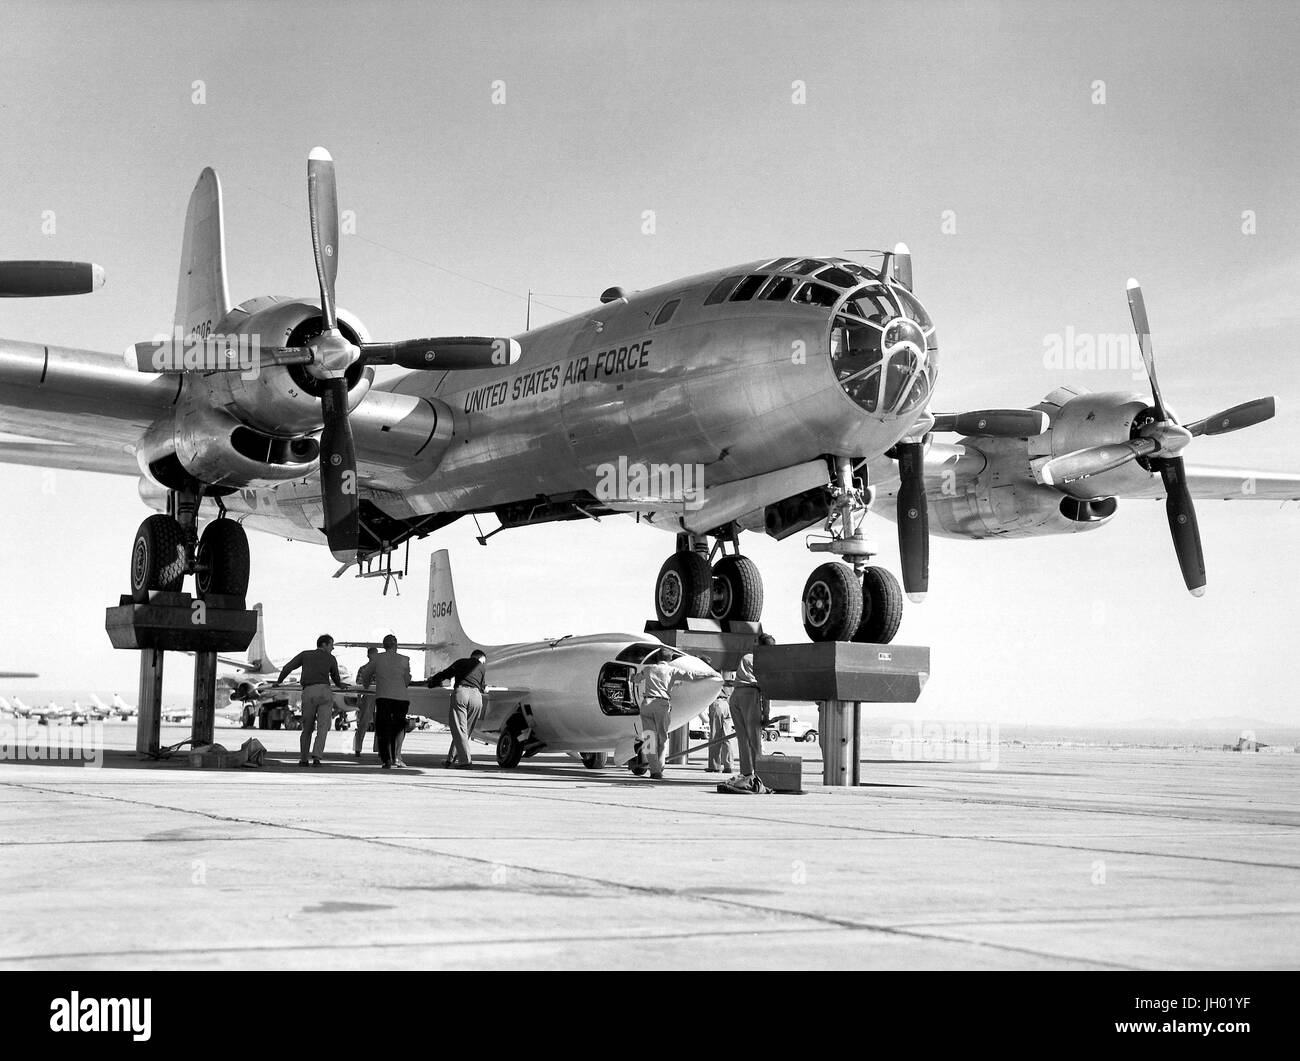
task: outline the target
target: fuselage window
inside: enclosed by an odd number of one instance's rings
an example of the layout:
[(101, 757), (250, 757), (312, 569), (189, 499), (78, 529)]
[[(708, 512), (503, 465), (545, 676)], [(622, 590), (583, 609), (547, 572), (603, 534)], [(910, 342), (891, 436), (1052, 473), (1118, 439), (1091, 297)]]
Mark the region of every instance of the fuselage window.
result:
[(729, 301), (737, 302), (750, 300), (768, 278), (760, 274), (755, 274), (746, 277), (738, 286), (730, 297)]
[(831, 307), (839, 300), (839, 293), (833, 288), (814, 282), (805, 284), (795, 295), (794, 302), (804, 304)]
[(742, 278), (739, 274), (726, 277), (720, 281), (706, 299), (704, 305), (713, 305), (722, 302)]
[(787, 276), (779, 276), (773, 278), (771, 283), (761, 293), (760, 298), (766, 300), (781, 301), (788, 298), (797, 282), (795, 278)]
[(653, 321), (653, 325), (660, 325), (665, 323), (670, 320), (678, 307), (680, 303), (680, 299), (673, 299), (665, 304), (656, 315)]

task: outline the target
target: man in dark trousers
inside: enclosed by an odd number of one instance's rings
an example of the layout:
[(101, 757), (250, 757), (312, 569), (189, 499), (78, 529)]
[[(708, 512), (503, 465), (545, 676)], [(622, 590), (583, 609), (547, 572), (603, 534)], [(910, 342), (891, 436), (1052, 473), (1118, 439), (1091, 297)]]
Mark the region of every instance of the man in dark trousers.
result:
[(375, 695), (366, 690), (372, 679), (373, 663), (378, 654), (378, 649), (372, 646), (367, 649), (367, 662), (358, 671), (355, 682), (363, 691), (358, 697), (358, 707), (355, 733), (353, 741), (354, 755), (359, 758), (361, 756), (365, 738), (375, 720)]
[(404, 768), (406, 764), (397, 756), (396, 743), (397, 734), (405, 728), (409, 703), (410, 661), (408, 657), (397, 652), (397, 638), (390, 633), (383, 640), (384, 651), (378, 654), (368, 666), (376, 688), (376, 728), (381, 769)]
[[(334, 703), (330, 683), (342, 691), (346, 688), (340, 678), (336, 660), (333, 654), (334, 641), (328, 634), (318, 637), (316, 649), (300, 652), (284, 666), (275, 684), (282, 684), (290, 673), (301, 668), (301, 709), (302, 727), (300, 739), (300, 766), (307, 766), (309, 745), (311, 748), (313, 766), (320, 766), (332, 715)], [(312, 730), (315, 729), (315, 741), (312, 745)]]
[[(758, 776), (756, 762), (761, 753), (763, 722), (763, 709), (762, 696), (754, 672), (753, 652), (744, 655), (738, 665), (730, 702), (730, 713), (737, 740), (741, 772), (726, 783), (729, 790), (749, 794), (766, 794), (771, 791)], [(760, 634), (756, 643), (765, 646), (775, 644), (775, 639), (767, 634)]]
[(428, 683), (430, 688), (436, 687), (449, 677), (454, 679), (455, 683), (448, 719), (452, 734), (452, 749), (443, 766), (464, 769), (472, 769), (472, 759), (469, 748), (469, 735), (472, 734), (483, 711), (483, 696), (486, 680), (486, 653), (477, 649), (468, 657), (457, 660), (448, 667), (430, 677)]

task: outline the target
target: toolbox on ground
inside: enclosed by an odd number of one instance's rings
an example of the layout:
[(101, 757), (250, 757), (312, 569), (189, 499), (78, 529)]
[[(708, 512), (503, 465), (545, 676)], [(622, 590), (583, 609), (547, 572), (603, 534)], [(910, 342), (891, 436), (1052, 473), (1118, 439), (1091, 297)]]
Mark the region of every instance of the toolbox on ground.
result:
[(802, 758), (798, 756), (776, 755), (761, 755), (756, 758), (755, 767), (760, 780), (774, 792), (802, 794)]

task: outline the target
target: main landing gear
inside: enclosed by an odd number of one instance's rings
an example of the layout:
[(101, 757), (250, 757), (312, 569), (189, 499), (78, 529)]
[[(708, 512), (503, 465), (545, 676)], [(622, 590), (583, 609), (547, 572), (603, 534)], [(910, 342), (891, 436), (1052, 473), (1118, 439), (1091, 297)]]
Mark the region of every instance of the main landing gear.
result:
[[(662, 625), (670, 628), (683, 627), (690, 618), (755, 622), (760, 621), (763, 604), (763, 585), (758, 569), (752, 560), (739, 554), (736, 528), (733, 524), (710, 535), (678, 534), (678, 552), (666, 560), (660, 570), (655, 586), (656, 615)], [(709, 536), (716, 538), (711, 551), (708, 545)]]
[[(830, 486), (825, 528), (829, 539), (808, 544), (811, 551), (832, 553), (841, 558), (816, 567), (803, 587), (802, 614), (805, 632), (813, 642), (842, 641), (889, 644), (896, 635), (902, 619), (903, 591), (897, 579), (888, 570), (868, 563), (874, 553), (861, 528), (871, 502), (871, 492), (855, 474), (851, 458), (835, 458), (835, 482)], [(763, 583), (755, 562), (739, 554), (737, 525), (733, 523), (706, 534), (679, 533), (676, 553), (664, 562), (655, 584), (655, 605), (658, 622), (668, 628), (683, 628), (689, 619), (760, 621), (763, 604)]]
[(136, 534), (131, 554), (130, 577), (131, 598), (137, 603), (147, 603), (151, 591), (180, 591), (185, 575), (195, 575), (195, 596), (201, 600), (216, 596), (246, 598), (250, 572), (250, 555), (246, 534), (239, 524), (225, 517), (225, 510), (218, 498), (219, 518), (210, 523), (199, 536), (197, 529), (197, 517), (202, 496), (197, 488), (170, 491), (167, 514), (151, 515), (141, 524)]

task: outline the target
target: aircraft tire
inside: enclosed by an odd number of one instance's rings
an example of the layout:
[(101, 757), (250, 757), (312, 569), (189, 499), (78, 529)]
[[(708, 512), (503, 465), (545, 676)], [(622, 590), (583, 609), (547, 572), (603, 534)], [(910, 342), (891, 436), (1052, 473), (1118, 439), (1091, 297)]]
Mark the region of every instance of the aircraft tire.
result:
[(210, 594), (227, 595), (242, 598), (246, 596), (250, 577), (250, 552), (246, 534), (239, 524), (229, 519), (219, 519), (210, 523), (204, 530), (198, 542), (196, 558), (200, 565), (206, 565), (209, 569), (196, 571), (195, 582), (197, 594), (201, 600)]
[(584, 767), (591, 770), (602, 769), (606, 763), (606, 753), (602, 752), (593, 752), (591, 753), (582, 753), (581, 756)]
[(852, 638), (853, 642), (887, 644), (897, 635), (903, 612), (903, 592), (899, 583), (887, 569), (872, 566), (866, 569), (863, 578), (863, 615), (858, 627)]
[(741, 556), (724, 556), (712, 568), (710, 617), (716, 620), (733, 620), (757, 623), (761, 618), (764, 599), (763, 581), (757, 566), (751, 559)]
[(662, 566), (655, 584), (655, 607), (658, 620), (664, 627), (675, 628), (684, 626), (687, 618), (704, 618), (709, 616), (712, 597), (712, 579), (710, 566), (705, 558), (694, 552), (679, 552), (669, 557)]
[(496, 751), (498, 765), (503, 769), (513, 769), (519, 765), (524, 753), (524, 748), (517, 735), (513, 730), (507, 729), (502, 731), (498, 739)]
[(185, 550), (183, 533), (179, 523), (168, 515), (156, 514), (148, 517), (138, 528), (132, 550), (130, 581), (132, 598), (137, 603), (146, 603), (151, 590), (180, 591), (185, 572)]
[(862, 586), (849, 566), (841, 562), (833, 561), (821, 565), (812, 572), (805, 585), (802, 598), (803, 625), (808, 636), (814, 642), (846, 641), (852, 638), (861, 623), (863, 604)]

